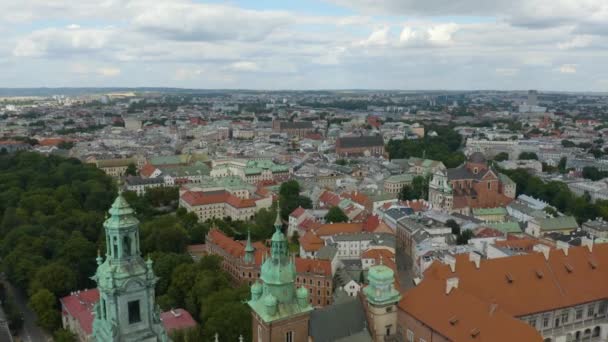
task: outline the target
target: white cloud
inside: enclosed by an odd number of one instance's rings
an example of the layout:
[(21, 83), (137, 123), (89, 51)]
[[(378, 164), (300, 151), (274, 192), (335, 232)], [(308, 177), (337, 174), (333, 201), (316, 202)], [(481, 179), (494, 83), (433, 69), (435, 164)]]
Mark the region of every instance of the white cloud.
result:
[(254, 11), (226, 5), (206, 4), (201, 4), (185, 2), (155, 1), (144, 7), (132, 20), (133, 25), (141, 31), (155, 34), (168, 39), (194, 41), (238, 40), (247, 41), (257, 41), (263, 39), (277, 28), (288, 25), (293, 19), (289, 13), (277, 11)]
[(453, 23), (437, 24), (418, 24), (414, 23), (413, 25), (405, 26), (401, 32), (399, 39), (399, 42), (404, 45), (419, 46), (437, 46), (446, 45), (452, 43), (454, 33), (459, 30), (459, 25)]
[(81, 53), (105, 49), (115, 32), (108, 29), (64, 29), (50, 28), (34, 32), (18, 40), (13, 52), (16, 57), (38, 57), (46, 55), (60, 55)]
[(573, 64), (563, 64), (558, 69), (560, 73), (569, 74), (573, 74), (577, 72), (577, 65)]
[(381, 46), (389, 44), (389, 38), (390, 26), (384, 26), (374, 30), (367, 39), (360, 41), (359, 45), (366, 46)]
[(251, 72), (260, 70), (259, 66), (254, 62), (248, 61), (240, 61), (231, 64), (230, 67), (231, 70), (242, 72)]
[(121, 71), (119, 68), (113, 67), (101, 67), (103, 68), (98, 68), (96, 71), (97, 74), (104, 77), (115, 77), (119, 75), (120, 75)]
[(593, 41), (593, 37), (589, 35), (579, 35), (575, 36), (571, 39), (567, 41), (558, 43), (558, 48), (563, 50), (586, 47), (591, 45)]

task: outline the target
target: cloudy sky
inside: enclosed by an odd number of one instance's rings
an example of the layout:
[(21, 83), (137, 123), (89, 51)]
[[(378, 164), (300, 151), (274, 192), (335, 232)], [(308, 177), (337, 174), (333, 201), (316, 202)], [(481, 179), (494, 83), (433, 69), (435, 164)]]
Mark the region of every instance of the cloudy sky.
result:
[(596, 91), (608, 91), (608, 0), (245, 0), (223, 1), (165, 0), (0, 0), (0, 87), (160, 86), (206, 88), (297, 89), (371, 88), (382, 89), (522, 89)]

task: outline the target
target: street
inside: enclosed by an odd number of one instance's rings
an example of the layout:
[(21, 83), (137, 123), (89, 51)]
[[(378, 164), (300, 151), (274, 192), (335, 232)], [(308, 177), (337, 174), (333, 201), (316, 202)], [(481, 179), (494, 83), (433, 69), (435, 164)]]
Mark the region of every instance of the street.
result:
[(23, 294), (18, 291), (8, 282), (4, 279), (0, 279), (5, 286), (7, 290), (8, 295), (13, 297), (15, 303), (23, 314), (23, 328), (17, 337), (24, 342), (41, 342), (52, 341), (52, 338), (42, 329), (36, 325), (36, 315), (27, 305), (27, 299)]

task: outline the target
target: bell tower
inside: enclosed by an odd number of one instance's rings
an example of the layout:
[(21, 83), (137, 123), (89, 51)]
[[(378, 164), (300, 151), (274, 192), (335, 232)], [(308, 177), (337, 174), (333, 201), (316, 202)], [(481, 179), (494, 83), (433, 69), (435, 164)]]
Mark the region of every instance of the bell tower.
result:
[(100, 298), (94, 309), (93, 338), (99, 342), (125, 342), (129, 341), (158, 342), (165, 342), (169, 340), (160, 320), (160, 310), (155, 304), (155, 285), (158, 279), (154, 274), (151, 260), (144, 261), (140, 254), (138, 221), (132, 209), (120, 193), (109, 210), (110, 215), (103, 224), (106, 237), (106, 257), (105, 261), (98, 255), (97, 260), (98, 269), (92, 279), (97, 282)]
[(297, 342), (308, 342), (309, 314), (313, 309), (309, 301), (309, 293), (307, 289), (302, 287), (297, 289), (295, 284), (296, 272), (293, 258), (289, 256), (287, 239), (283, 233), (279, 210), (277, 210), (277, 218), (275, 224), (275, 232), (271, 239), (271, 252), (269, 257), (262, 263), (260, 280), (251, 285), (251, 298), (248, 303), (252, 310), (252, 334), (254, 342), (272, 342), (276, 341)]

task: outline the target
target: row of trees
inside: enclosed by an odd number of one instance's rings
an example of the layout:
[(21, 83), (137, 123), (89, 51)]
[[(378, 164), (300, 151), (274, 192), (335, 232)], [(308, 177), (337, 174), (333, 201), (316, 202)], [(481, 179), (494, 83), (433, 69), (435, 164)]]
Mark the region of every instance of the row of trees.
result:
[[(451, 168), (457, 167), (465, 161), (465, 156), (459, 149), (462, 142), (462, 137), (455, 131), (451, 125), (447, 126), (441, 126), (433, 124), (425, 127), (426, 134), (424, 138), (416, 140), (411, 140), (407, 139), (401, 140), (390, 140), (386, 146), (390, 159), (417, 157), (423, 157), (443, 162), (446, 167)], [(437, 134), (428, 134), (433, 131)]]
[(526, 170), (520, 169), (515, 170), (500, 170), (508, 176), (517, 184), (517, 190), (518, 194), (526, 194), (547, 202), (561, 212), (575, 217), (579, 223), (591, 219), (598, 217), (608, 219), (608, 201), (602, 200), (591, 203), (589, 196), (576, 196), (568, 187), (565, 183), (558, 181), (553, 181), (545, 182), (538, 177), (530, 175)]

